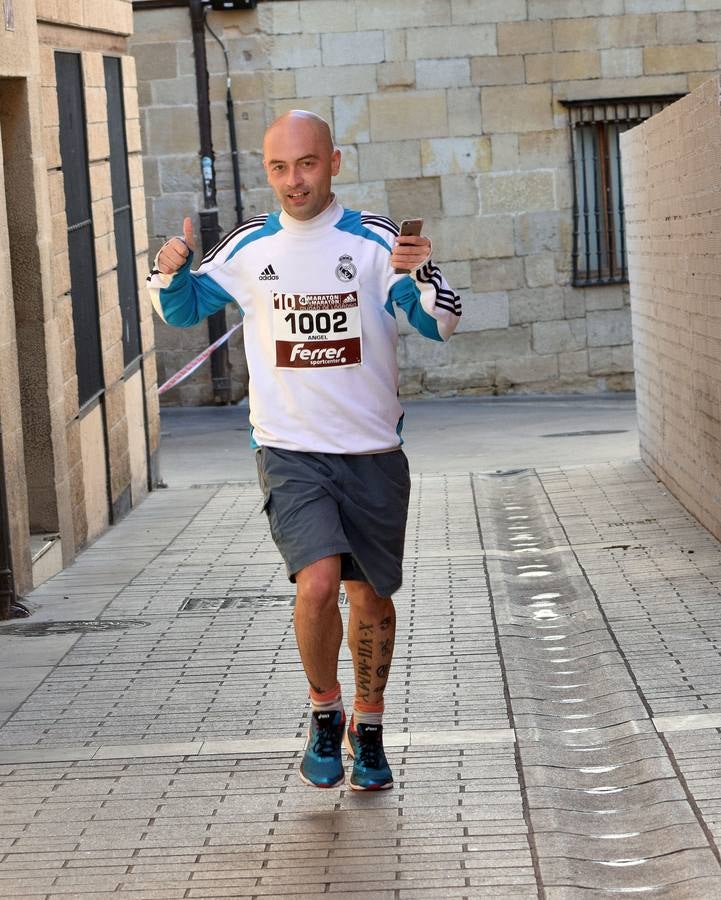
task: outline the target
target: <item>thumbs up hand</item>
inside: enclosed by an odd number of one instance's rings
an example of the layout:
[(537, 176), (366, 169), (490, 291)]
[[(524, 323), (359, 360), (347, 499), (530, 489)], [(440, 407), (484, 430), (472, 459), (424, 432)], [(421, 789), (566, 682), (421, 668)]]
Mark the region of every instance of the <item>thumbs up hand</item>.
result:
[(158, 268), (161, 273), (171, 275), (178, 271), (185, 263), (190, 253), (196, 249), (192, 221), (190, 217), (186, 217), (183, 222), (183, 236), (171, 238), (162, 246), (157, 259)]
[(185, 217), (183, 223), (183, 238), (190, 251), (195, 251), (196, 247), (192, 219), (189, 217)]

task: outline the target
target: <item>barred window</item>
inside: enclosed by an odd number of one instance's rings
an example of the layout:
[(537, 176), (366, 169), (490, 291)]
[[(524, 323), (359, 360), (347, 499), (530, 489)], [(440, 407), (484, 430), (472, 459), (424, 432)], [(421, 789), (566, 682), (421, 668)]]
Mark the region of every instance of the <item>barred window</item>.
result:
[(122, 319), (124, 362), (126, 367), (139, 356), (141, 351), (139, 329), (138, 294), (130, 183), (128, 169), (122, 72), (120, 59), (116, 57), (104, 57), (104, 65), (110, 150), (110, 163), (119, 300)]
[(59, 118), (59, 138), (65, 193), (72, 310), (74, 329), (79, 405), (83, 406), (103, 391), (104, 381), (101, 351), (92, 208), (89, 176), (82, 66), (80, 54), (56, 51), (55, 56)]
[(572, 281), (575, 286), (604, 285), (628, 282), (620, 150), (620, 134), (645, 120), (683, 95), (668, 95), (656, 97), (584, 101), (563, 101), (568, 109), (574, 179)]

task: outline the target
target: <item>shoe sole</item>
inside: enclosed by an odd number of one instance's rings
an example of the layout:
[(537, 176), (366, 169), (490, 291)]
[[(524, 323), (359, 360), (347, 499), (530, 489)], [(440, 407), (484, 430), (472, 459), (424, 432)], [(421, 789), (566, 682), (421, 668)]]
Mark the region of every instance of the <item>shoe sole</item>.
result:
[(342, 774), (338, 781), (331, 784), (318, 784), (307, 778), (299, 769), (299, 775), (300, 779), (305, 785), (320, 789), (332, 789), (342, 784), (345, 780), (345, 773)]
[[(358, 792), (367, 792), (389, 790), (393, 788), (394, 784), (393, 780), (380, 785), (364, 786), (358, 785), (353, 782), (351, 777), (348, 783), (351, 790)], [(344, 735), (343, 744), (351, 760), (355, 759), (352, 745), (348, 736), (348, 731), (346, 730)]]
[(354, 784), (350, 779), (348, 783), (351, 790), (358, 792), (372, 792), (388, 790), (392, 789), (394, 785), (393, 781), (385, 783), (381, 785), (367, 786), (362, 786)]

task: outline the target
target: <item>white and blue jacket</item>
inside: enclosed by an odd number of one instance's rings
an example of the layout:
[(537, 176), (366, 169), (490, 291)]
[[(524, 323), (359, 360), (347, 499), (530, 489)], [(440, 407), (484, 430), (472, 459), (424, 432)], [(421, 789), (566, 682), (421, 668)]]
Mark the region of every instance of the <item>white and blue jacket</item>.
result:
[[(401, 307), (413, 328), (431, 340), (448, 340), (461, 315), (460, 298), (451, 290), (437, 267), (429, 260), (409, 276), (394, 273), (389, 261), (398, 227), (385, 217), (345, 209), (335, 201), (313, 220), (299, 221), (283, 212), (255, 217), (229, 234), (206, 255), (197, 271), (190, 272), (191, 259), (173, 276), (161, 274), (155, 267), (148, 280), (154, 307), (163, 320), (174, 326), (190, 327), (229, 303), (236, 303), (244, 316), (244, 341), (250, 377), (249, 400), (253, 447), (265, 445), (300, 451), (354, 454), (386, 451), (399, 447), (403, 412), (398, 397), (396, 309)], [(359, 348), (360, 360), (345, 357), (350, 346)]]

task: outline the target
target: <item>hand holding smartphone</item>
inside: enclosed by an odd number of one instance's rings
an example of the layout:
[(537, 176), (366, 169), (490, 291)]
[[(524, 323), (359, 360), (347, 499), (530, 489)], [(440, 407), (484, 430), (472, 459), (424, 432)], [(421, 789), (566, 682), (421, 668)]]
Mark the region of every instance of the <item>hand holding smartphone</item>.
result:
[[(400, 225), (399, 237), (404, 236), (420, 236), (422, 229), (424, 220), (421, 218), (415, 218), (411, 219), (406, 219), (401, 222)], [(396, 268), (394, 270), (396, 274), (410, 274), (410, 269)]]

